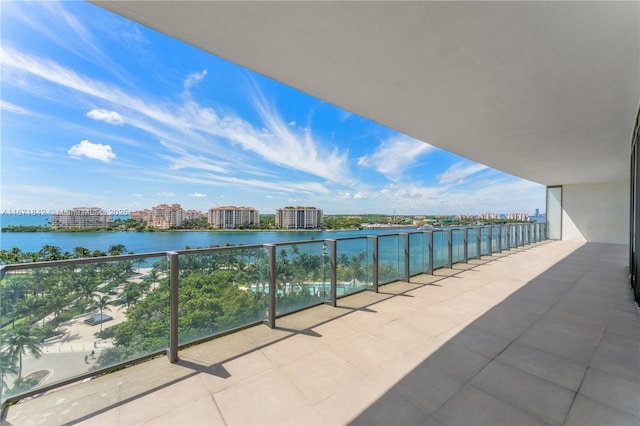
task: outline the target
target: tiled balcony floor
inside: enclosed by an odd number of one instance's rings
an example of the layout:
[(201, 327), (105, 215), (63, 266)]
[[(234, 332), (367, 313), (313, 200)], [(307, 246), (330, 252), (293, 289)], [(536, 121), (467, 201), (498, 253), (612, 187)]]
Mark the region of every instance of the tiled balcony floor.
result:
[(409, 283), (395, 283), (381, 288), (381, 293), (362, 293), (339, 301), (339, 308), (322, 306), (280, 319), (276, 331), (260, 325), (180, 352), (181, 362), (172, 365), (164, 357), (14, 405), (6, 411), (3, 423), (17, 425), (77, 423), (88, 424), (266, 424), (464, 425), (501, 424), (640, 425), (640, 318), (627, 283), (627, 246), (560, 241), (541, 244), (437, 272), (435, 276), (418, 276)]

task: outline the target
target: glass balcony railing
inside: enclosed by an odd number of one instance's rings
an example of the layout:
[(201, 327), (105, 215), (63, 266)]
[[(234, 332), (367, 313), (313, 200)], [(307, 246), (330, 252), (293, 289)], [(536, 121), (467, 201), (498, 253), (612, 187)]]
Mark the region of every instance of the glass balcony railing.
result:
[(409, 281), (412, 276), (516, 247), (545, 240), (545, 223), (444, 229), (408, 233), (246, 246), (238, 246), (32, 263), (3, 265), (0, 270), (1, 332), (0, 370), (2, 405), (164, 353), (174, 363), (179, 348), (260, 323), (275, 327), (278, 317), (320, 304), (336, 305), (340, 298), (361, 291), (378, 291), (378, 286), (398, 280)]

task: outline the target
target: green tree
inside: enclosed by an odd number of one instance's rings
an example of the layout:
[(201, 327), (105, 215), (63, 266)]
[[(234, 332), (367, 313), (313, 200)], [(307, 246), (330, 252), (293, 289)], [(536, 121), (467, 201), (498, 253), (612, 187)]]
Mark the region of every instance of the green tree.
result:
[(17, 357), (10, 353), (7, 346), (7, 351), (0, 352), (0, 391), (8, 389), (8, 385), (6, 381), (6, 375), (18, 375), (17, 361), (18, 363)]
[(35, 335), (31, 331), (29, 327), (23, 325), (23, 326), (11, 330), (7, 334), (5, 343), (8, 345), (8, 352), (10, 357), (16, 357), (18, 360), (18, 373), (16, 383), (20, 383), (22, 380), (23, 356), (29, 354), (38, 360), (42, 356), (42, 351), (39, 346), (39, 342)]
[[(109, 306), (111, 303), (110, 299), (108, 295), (100, 295), (102, 296), (97, 296), (95, 300), (94, 298), (94, 302), (91, 306), (91, 307), (99, 310), (100, 316), (102, 320), (104, 310), (111, 311), (111, 309)], [(100, 325), (100, 331), (102, 331), (103, 322), (101, 320)]]

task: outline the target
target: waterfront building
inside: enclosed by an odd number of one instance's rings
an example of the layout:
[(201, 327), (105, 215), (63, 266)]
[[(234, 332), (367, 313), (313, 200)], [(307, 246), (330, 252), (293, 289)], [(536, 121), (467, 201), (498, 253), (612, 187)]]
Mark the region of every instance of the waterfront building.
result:
[(51, 227), (54, 229), (62, 229), (66, 228), (75, 229), (100, 228), (106, 228), (112, 223), (112, 216), (102, 209), (98, 207), (76, 207), (69, 210), (66, 210), (51, 214)]
[(458, 220), (469, 219), (473, 219), (474, 217), (473, 215), (467, 214), (459, 214), (456, 216)]
[(300, 206), (296, 207), (285, 207), (280, 209), (276, 209), (275, 220), (276, 227), (286, 229), (319, 229), (323, 227), (323, 210), (315, 207), (309, 207)]
[(512, 220), (525, 221), (530, 221), (530, 217), (528, 214), (524, 213), (511, 213), (506, 215), (506, 219)]
[(178, 227), (182, 225), (184, 219), (183, 216), (183, 210), (180, 204), (174, 204), (170, 205), (166, 204), (160, 204), (159, 206), (153, 207), (149, 216), (148, 225), (151, 227), (161, 229), (168, 229), (172, 227)]
[(148, 222), (151, 214), (151, 210), (147, 209), (142, 210), (134, 211), (130, 212), (129, 217), (130, 219), (135, 220), (139, 222)]
[(203, 213), (197, 210), (191, 209), (187, 210), (183, 210), (183, 220), (192, 220), (201, 218), (205, 215)]
[(477, 216), (479, 217), (477, 218), (486, 220), (491, 219), (500, 219), (500, 215), (496, 213), (482, 213)]
[(211, 208), (208, 212), (208, 223), (216, 228), (227, 229), (231, 229), (249, 225), (259, 225), (259, 213), (257, 209), (250, 207), (243, 206), (239, 207), (231, 206), (222, 206), (220, 207)]

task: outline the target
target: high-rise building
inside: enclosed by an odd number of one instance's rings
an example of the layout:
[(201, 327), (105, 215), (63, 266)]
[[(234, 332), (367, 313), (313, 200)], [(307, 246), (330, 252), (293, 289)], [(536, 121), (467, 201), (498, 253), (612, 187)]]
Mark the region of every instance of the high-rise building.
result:
[(148, 208), (143, 210), (133, 211), (130, 212), (129, 217), (130, 219), (135, 220), (141, 222), (148, 222), (151, 214), (151, 212)]
[(276, 227), (287, 229), (317, 229), (323, 227), (323, 210), (313, 207), (306, 207), (300, 206), (298, 207), (285, 207), (281, 209), (276, 209), (275, 220)]
[(164, 204), (160, 204), (159, 206), (153, 207), (149, 216), (148, 223), (150, 227), (162, 229), (168, 229), (172, 227), (177, 227), (182, 226), (183, 220), (183, 210), (180, 204), (174, 204), (170, 205)]
[(522, 221), (530, 221), (530, 218), (528, 214), (524, 213), (511, 213), (506, 215), (506, 219)]
[(68, 228), (80, 229), (91, 228), (106, 228), (112, 223), (112, 216), (102, 209), (97, 207), (76, 207), (69, 210), (62, 211), (51, 215), (51, 226), (53, 229)]
[(241, 206), (242, 207), (228, 206), (211, 208), (208, 212), (208, 223), (216, 228), (231, 229), (248, 225), (259, 225), (259, 211), (251, 207)]

